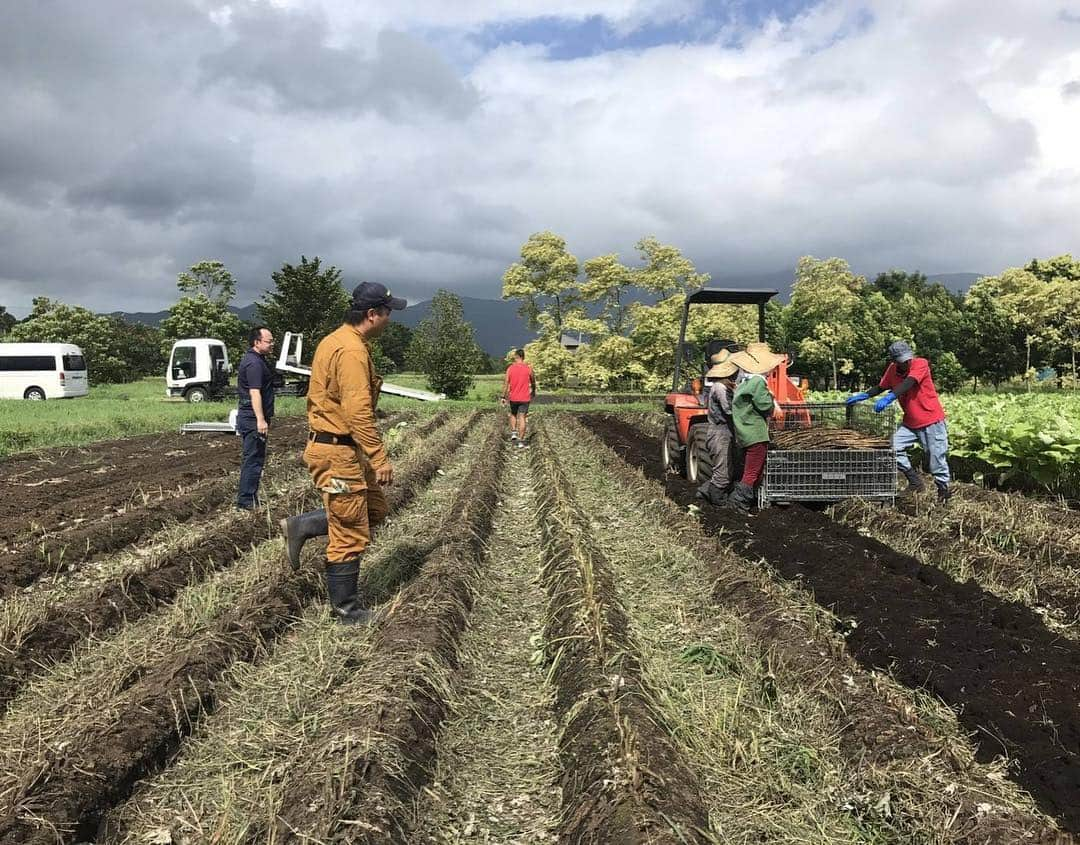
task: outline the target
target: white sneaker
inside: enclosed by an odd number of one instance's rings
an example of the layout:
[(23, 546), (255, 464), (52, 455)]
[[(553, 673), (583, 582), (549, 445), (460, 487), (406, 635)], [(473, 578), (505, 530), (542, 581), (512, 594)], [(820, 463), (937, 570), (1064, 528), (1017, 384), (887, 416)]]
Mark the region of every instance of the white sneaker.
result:
[(517, 433), (512, 431), (511, 436), (511, 441), (517, 441), (519, 438)]

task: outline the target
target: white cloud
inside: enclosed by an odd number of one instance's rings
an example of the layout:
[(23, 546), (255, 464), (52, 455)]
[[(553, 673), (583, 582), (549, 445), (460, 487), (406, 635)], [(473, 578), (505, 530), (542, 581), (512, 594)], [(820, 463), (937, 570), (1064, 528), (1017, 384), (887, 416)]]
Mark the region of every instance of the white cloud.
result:
[[(414, 300), (446, 285), (472, 295), (497, 296), (499, 277), (530, 233), (547, 227), (564, 235), (580, 258), (613, 250), (632, 260), (634, 241), (649, 233), (676, 244), (717, 277), (790, 267), (800, 254), (843, 255), (865, 273), (896, 266), (933, 272), (992, 271), (1039, 256), (1080, 249), (1080, 169), (1074, 150), (1080, 131), (1080, 24), (1066, 19), (1058, 3), (994, 4), (932, 0), (830, 2), (786, 24), (728, 26), (714, 43), (616, 51), (571, 61), (551, 61), (540, 46), (505, 45), (474, 56), (464, 73), (422, 47), (421, 33), (439, 28), (468, 43), (470, 28), (534, 14), (608, 17), (613, 26), (630, 27), (684, 13), (692, 6), (655, 2), (436, 3), (417, 0), (360, 7), (343, 2), (256, 9), (270, 42), (241, 38), (248, 4), (206, 5), (199, 16), (173, 11), (164, 23), (178, 32), (168, 49), (151, 49), (136, 36), (156, 26), (150, 11), (118, 32), (87, 19), (40, 16), (12, 38), (75, 45), (62, 56), (13, 51), (21, 74), (0, 96), (0, 302), (24, 312), (32, 295), (46, 294), (105, 309), (163, 307), (175, 297), (175, 273), (202, 257), (221, 257), (241, 278), (241, 301), (255, 299), (273, 269), (303, 253), (343, 267), (348, 279), (382, 279)], [(304, 44), (288, 39), (282, 24), (314, 41), (301, 87), (265, 62), (283, 62)], [(207, 62), (229, 49), (228, 71), (207, 82)], [(376, 89), (349, 76), (373, 67), (384, 82)], [(381, 31), (399, 32), (395, 51), (377, 53)]]

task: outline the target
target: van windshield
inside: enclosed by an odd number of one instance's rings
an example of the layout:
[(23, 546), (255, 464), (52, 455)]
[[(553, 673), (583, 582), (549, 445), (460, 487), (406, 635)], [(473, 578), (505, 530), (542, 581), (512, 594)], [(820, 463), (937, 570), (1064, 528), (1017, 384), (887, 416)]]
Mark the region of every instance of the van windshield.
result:
[(86, 370), (86, 366), (84, 358), (82, 355), (63, 355), (63, 369), (66, 371), (82, 371)]

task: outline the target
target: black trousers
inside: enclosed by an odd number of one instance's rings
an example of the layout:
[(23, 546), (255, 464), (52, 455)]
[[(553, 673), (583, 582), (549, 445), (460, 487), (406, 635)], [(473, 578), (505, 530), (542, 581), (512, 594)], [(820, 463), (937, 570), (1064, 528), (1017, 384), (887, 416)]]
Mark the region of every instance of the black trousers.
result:
[(266, 456), (266, 438), (258, 433), (257, 429), (243, 429), (239, 432), (242, 438), (242, 462), (236, 506), (242, 508), (249, 509), (255, 506), (259, 486)]

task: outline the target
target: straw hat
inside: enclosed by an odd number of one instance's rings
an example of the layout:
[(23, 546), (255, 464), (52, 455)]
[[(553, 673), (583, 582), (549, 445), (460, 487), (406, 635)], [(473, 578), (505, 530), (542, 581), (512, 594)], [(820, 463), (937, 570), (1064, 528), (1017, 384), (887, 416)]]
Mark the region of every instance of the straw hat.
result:
[(742, 370), (756, 374), (766, 374), (787, 360), (786, 354), (772, 352), (767, 344), (762, 342), (754, 342), (747, 345), (745, 350), (732, 354), (730, 360)]
[[(723, 360), (713, 363), (712, 367), (705, 373), (705, 377), (714, 379), (719, 378), (726, 378), (735, 375), (738, 371), (738, 366), (731, 360), (729, 355), (727, 360)], [(714, 359), (721, 356), (717, 355), (712, 358)]]

